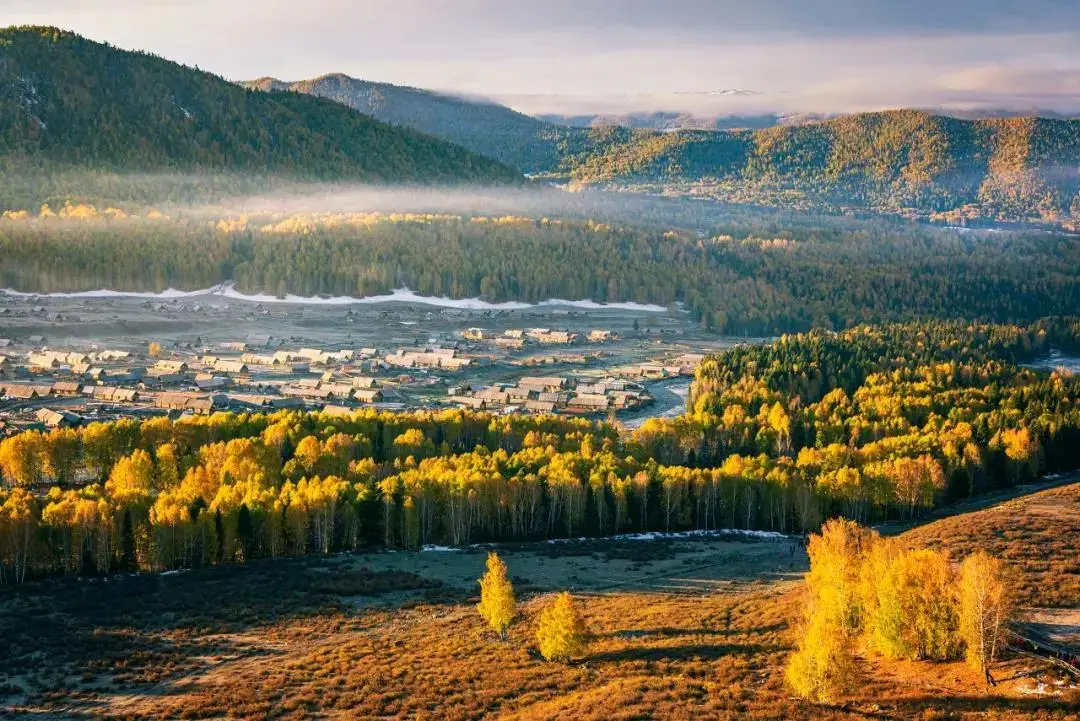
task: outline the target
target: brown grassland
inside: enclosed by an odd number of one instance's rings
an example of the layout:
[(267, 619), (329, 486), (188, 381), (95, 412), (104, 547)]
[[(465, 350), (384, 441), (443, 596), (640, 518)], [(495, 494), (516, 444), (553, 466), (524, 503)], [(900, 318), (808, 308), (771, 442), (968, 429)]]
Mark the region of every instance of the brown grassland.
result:
[[(499, 547), (521, 599), (520, 614), (504, 643), (486, 627), (474, 608), (486, 550), (452, 553), (391, 553), (277, 560), (179, 573), (32, 585), (0, 596), (0, 714), (13, 718), (166, 718), (645, 719), (1080, 719), (1080, 693), (1065, 680), (1033, 661), (1008, 658), (994, 669), (1001, 683), (990, 692), (966, 665), (884, 661), (872, 654), (860, 655), (860, 682), (843, 704), (821, 708), (796, 699), (784, 685), (783, 664), (792, 647), (791, 623), (797, 612), (805, 556), (790, 541), (715, 538), (646, 542), (599, 541), (579, 544), (539, 544)], [(955, 559), (979, 546), (1001, 555), (1019, 570), (1021, 603), (1028, 608), (1080, 605), (1080, 484), (1073, 484), (925, 525), (903, 535), (914, 544), (945, 547)], [(570, 664), (546, 664), (535, 650), (535, 620), (551, 592), (571, 586), (594, 636), (586, 657)]]
[(1017, 573), (1017, 597), (1021, 606), (1080, 607), (1080, 483), (1073, 483), (1030, 495), (1019, 497), (985, 509), (952, 517), (913, 529), (904, 535), (911, 545), (945, 549), (955, 558), (960, 558), (980, 548), (1005, 560)]

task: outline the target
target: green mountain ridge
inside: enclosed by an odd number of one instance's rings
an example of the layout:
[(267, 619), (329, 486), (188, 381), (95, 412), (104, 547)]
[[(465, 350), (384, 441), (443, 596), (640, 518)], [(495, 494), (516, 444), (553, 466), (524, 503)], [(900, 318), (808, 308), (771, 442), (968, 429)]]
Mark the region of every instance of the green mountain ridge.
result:
[(665, 131), (616, 125), (565, 127), (526, 116), (503, 106), (336, 75), (286, 84), (268, 79), (247, 83), (248, 87), (291, 90), (331, 98), (391, 123), (417, 128), (532, 173), (558, 181), (690, 193), (731, 201), (812, 208), (851, 207), (890, 213), (912, 209), (924, 215), (941, 214), (947, 219), (1061, 220), (1080, 214), (1080, 120), (1036, 117), (959, 118), (917, 110), (897, 110), (855, 114), (817, 121), (743, 130), (682, 129)]
[(214, 75), (143, 53), (121, 50), (55, 28), (23, 27), (0, 30), (0, 114), (8, 120), (0, 128), (0, 170), (6, 175), (75, 168), (113, 172), (215, 172), (254, 173), (304, 179), (407, 183), (516, 182), (518, 174), (500, 163), (408, 128), (393, 127), (332, 102), (296, 93), (255, 93)]
[(592, 132), (596, 145), (571, 166), (570, 177), (585, 182), (623, 181), (684, 182), (708, 180), (734, 189), (783, 188), (799, 190), (855, 205), (885, 209), (916, 208), (932, 211), (948, 211), (971, 205), (1018, 217), (1067, 215), (1079, 210), (1080, 121), (1034, 118), (959, 119), (917, 111), (903, 110), (845, 116), (820, 123), (737, 132), (692, 131), (661, 133), (614, 128)]

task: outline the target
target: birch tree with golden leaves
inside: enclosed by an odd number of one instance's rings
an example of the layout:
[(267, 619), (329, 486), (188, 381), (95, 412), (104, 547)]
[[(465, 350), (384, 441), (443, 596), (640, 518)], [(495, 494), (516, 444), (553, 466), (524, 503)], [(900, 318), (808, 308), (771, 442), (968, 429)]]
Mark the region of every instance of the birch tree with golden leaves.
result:
[(960, 612), (960, 634), (966, 646), (966, 657), (972, 668), (983, 673), (988, 685), (996, 685), (989, 671), (1003, 643), (1004, 632), (1013, 607), (1008, 568), (1001, 560), (991, 556), (984, 551), (978, 551), (966, 558), (961, 567), (959, 590)]
[(584, 621), (572, 597), (569, 592), (563, 592), (541, 613), (539, 625), (536, 636), (540, 653), (546, 660), (565, 662), (583, 655), (587, 649), (588, 635)]

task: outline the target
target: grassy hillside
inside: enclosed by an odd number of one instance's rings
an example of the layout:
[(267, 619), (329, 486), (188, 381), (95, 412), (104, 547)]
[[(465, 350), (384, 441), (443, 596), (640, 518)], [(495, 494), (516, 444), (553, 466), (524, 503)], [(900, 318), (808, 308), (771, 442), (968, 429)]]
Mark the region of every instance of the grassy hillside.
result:
[[(0, 625), (12, 665), (0, 688), (0, 708), (15, 716), (127, 717), (145, 719), (205, 718), (574, 719), (593, 720), (663, 718), (829, 721), (992, 718), (1001, 721), (1069, 721), (1075, 718), (1077, 690), (1067, 687), (1057, 696), (1034, 696), (1031, 689), (1054, 681), (1043, 665), (1010, 659), (996, 668), (1001, 683), (989, 691), (964, 664), (860, 659), (858, 686), (842, 704), (818, 707), (794, 698), (784, 682), (783, 665), (791, 648), (791, 626), (797, 615), (795, 578), (806, 567), (802, 552), (791, 556), (787, 542), (687, 542), (562, 544), (499, 550), (511, 570), (522, 606), (505, 642), (486, 629), (474, 608), (485, 552), (347, 555), (254, 562), (171, 575), (139, 574), (109, 583), (68, 582), (0, 595)], [(593, 638), (587, 658), (572, 664), (545, 663), (534, 650), (537, 618), (550, 592), (573, 584)]]
[(907, 532), (903, 538), (913, 546), (945, 549), (958, 558), (981, 548), (1004, 559), (1017, 571), (1017, 595), (1023, 606), (1074, 607), (1080, 597), (1080, 556), (1076, 553), (1075, 539), (1080, 537), (1080, 483), (1073, 483), (1019, 498), (978, 511), (949, 517)]
[(334, 100), (389, 124), (413, 128), (460, 145), (528, 172), (546, 171), (559, 165), (559, 139), (574, 135), (576, 131), (558, 127), (494, 103), (460, 98), (420, 89), (366, 81), (339, 74), (330, 74), (314, 79), (287, 83), (271, 78), (263, 78), (242, 84), (249, 88), (268, 91), (288, 90)]
[(52, 28), (25, 27), (0, 30), (0, 117), (0, 169), (6, 174), (51, 173), (72, 168), (127, 172), (159, 171), (256, 173), (306, 179), (343, 179), (382, 182), (514, 181), (516, 173), (501, 164), (413, 130), (392, 127), (334, 103), (300, 94), (251, 92), (218, 77), (145, 54), (121, 50)]

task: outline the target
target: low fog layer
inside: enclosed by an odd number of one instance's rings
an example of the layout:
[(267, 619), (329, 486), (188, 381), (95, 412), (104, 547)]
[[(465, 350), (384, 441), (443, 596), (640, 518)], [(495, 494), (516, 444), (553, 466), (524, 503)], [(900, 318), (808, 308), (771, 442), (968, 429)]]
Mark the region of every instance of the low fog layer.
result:
[(215, 217), (239, 215), (317, 213), (434, 213), (458, 215), (548, 217), (706, 229), (725, 219), (730, 219), (735, 210), (712, 201), (670, 198), (646, 194), (613, 192), (592, 189), (576, 191), (545, 185), (521, 188), (469, 187), (445, 188), (327, 184), (313, 185), (298, 184), (281, 187), (268, 193), (231, 198), (206, 205), (168, 205), (164, 210)]

